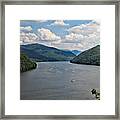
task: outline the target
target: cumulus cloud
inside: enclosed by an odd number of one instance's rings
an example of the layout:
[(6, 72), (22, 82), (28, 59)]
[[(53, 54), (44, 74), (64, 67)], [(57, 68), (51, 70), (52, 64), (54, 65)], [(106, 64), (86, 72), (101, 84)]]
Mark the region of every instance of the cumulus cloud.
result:
[(49, 21), (47, 20), (19, 20), (22, 22), (38, 22), (41, 23)]
[(80, 34), (71, 33), (67, 35), (63, 38), (62, 42), (65, 43), (77, 43), (78, 42), (79, 43), (81, 38), (82, 39), (86, 36), (84, 36), (81, 34)]
[(38, 22), (41, 23), (49, 21), (47, 20), (30, 20), (33, 22)]
[(49, 20), (35, 20), (38, 22), (47, 22)]
[(56, 35), (56, 34), (49, 30), (50, 29), (40, 28), (42, 29), (38, 29), (36, 34), (31, 32), (21, 32), (20, 35), (20, 42), (21, 44), (26, 43), (35, 43), (38, 42), (36, 43), (43, 42), (52, 43), (53, 42), (57, 44), (61, 42), (61, 37)]
[[(67, 30), (68, 33), (67, 34), (63, 36), (59, 36), (51, 30), (46, 28), (41, 28), (37, 29), (37, 33), (35, 30), (35, 33), (31, 32), (32, 30), (31, 26), (21, 27), (22, 30), (20, 36), (21, 43), (33, 43), (37, 42), (40, 43), (44, 43), (46, 45), (56, 47), (62, 49), (68, 49), (72, 50), (74, 49), (83, 51), (91, 48), (99, 44), (100, 40), (100, 22), (98, 21), (92, 21), (86, 24), (83, 24), (69, 28)], [(59, 21), (55, 20), (57, 21), (51, 24), (64, 26), (65, 24), (63, 20)], [(24, 32), (24, 30), (28, 31), (29, 32)]]
[(80, 24), (82, 25), (72, 27), (68, 29), (69, 34), (64, 37), (64, 40), (61, 41), (64, 43), (74, 43), (73, 46), (74, 47), (77, 49), (79, 48), (79, 50), (86, 50), (91, 48), (99, 44), (100, 40), (100, 24), (95, 21), (93, 21), (87, 24)]
[(62, 49), (71, 50), (82, 50), (80, 49), (84, 46), (80, 43), (73, 43), (75, 44), (69, 43), (62, 43), (56, 44), (58, 43), (52, 43), (52, 46), (55, 47)]
[(53, 25), (58, 26), (66, 26), (70, 24), (67, 24), (63, 21), (65, 20), (55, 20), (54, 23), (53, 23), (49, 26)]
[(59, 37), (61, 36), (58, 36), (54, 33), (48, 29), (42, 28), (37, 30), (38, 31), (38, 35), (41, 40), (48, 41), (54, 41), (62, 39)]
[(33, 43), (38, 41), (39, 39), (37, 35), (33, 33), (27, 33), (21, 32), (20, 35), (20, 41), (21, 45), (23, 43)]
[(32, 27), (30, 26), (26, 26), (24, 27), (20, 27), (20, 30), (23, 31), (29, 32), (32, 31)]
[(98, 23), (94, 21), (91, 22), (87, 24), (82, 24), (78, 26), (70, 27), (72, 28), (68, 29), (69, 32), (78, 34), (82, 34), (88, 36), (90, 34), (96, 34), (97, 32), (97, 35), (100, 31), (100, 27), (99, 23)]

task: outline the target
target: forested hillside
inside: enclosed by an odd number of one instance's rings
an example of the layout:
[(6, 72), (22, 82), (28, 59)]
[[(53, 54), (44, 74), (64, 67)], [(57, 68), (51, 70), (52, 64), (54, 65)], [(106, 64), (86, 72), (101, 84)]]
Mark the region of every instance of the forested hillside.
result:
[(94, 65), (98, 65), (99, 67), (100, 63), (100, 45), (97, 45), (97, 46), (83, 52), (71, 60), (69, 61), (72, 63), (83, 64)]
[(20, 72), (23, 72), (34, 69), (37, 67), (37, 64), (29, 59), (25, 54), (21, 53), (20, 56)]
[(75, 57), (75, 53), (74, 55), (71, 51), (66, 51), (58, 49), (53, 47), (49, 47), (41, 44), (30, 44), (26, 45), (22, 45), (20, 46), (20, 50), (23, 54), (24, 53), (32, 60), (39, 62), (55, 61), (68, 61), (74, 58)]

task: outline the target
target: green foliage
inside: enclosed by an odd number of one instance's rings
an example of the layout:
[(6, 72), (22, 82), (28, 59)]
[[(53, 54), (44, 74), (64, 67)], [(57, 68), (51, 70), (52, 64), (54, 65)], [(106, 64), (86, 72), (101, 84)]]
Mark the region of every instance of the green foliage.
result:
[(45, 46), (46, 45), (36, 44), (30, 44), (26, 45), (21, 45), (20, 48), (21, 52), (24, 53), (32, 60), (40, 62), (55, 61), (68, 61), (74, 58), (75, 56), (71, 51), (67, 51), (61, 50), (51, 47)]
[(21, 53), (20, 56), (20, 72), (23, 72), (34, 69), (37, 67), (37, 64), (29, 59), (25, 54)]
[(96, 65), (100, 66), (100, 45), (97, 45), (97, 46), (83, 52), (74, 58), (70, 61), (71, 63), (84, 64), (92, 65)]
[(99, 93), (96, 89), (92, 89), (91, 92), (92, 96), (93, 94), (95, 98), (99, 100), (100, 100), (100, 91)]

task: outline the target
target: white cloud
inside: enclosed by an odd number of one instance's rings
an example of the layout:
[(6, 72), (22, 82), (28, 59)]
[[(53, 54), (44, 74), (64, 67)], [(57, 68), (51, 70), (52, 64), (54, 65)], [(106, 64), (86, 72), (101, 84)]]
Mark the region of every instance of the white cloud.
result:
[(40, 22), (41, 23), (49, 21), (47, 20), (21, 20), (21, 22)]
[(82, 24), (78, 26), (75, 26), (69, 29), (68, 31), (72, 33), (81, 34), (88, 36), (89, 34), (93, 34), (99, 32), (100, 32), (100, 27), (99, 23), (98, 23), (95, 21), (91, 21), (90, 23), (86, 24)]
[(37, 22), (44, 23), (42, 22), (47, 22), (49, 20), (32, 20), (32, 21)]
[(42, 28), (40, 29), (38, 29), (38, 35), (41, 40), (50, 41), (54, 41), (62, 39), (59, 37), (61, 36), (58, 36), (54, 33), (48, 29)]
[(49, 26), (53, 25), (60, 26), (65, 26), (70, 24), (66, 24), (63, 20), (54, 20), (56, 21)]
[(33, 33), (27, 33), (21, 32), (20, 35), (20, 41), (21, 45), (23, 43), (33, 43), (38, 41), (39, 39), (37, 35)]
[(38, 20), (38, 22), (47, 22), (49, 20)]
[(71, 34), (66, 35), (62, 41), (62, 42), (67, 43), (74, 43), (78, 42), (85, 37), (81, 34), (69, 33)]
[[(42, 28), (38, 29), (36, 34), (31, 32), (27, 32), (21, 31), (21, 33), (20, 38), (21, 42), (28, 43), (34, 43), (36, 42), (45, 44), (49, 46), (57, 47), (63, 49), (74, 49), (83, 51), (91, 48), (99, 44), (100, 44), (100, 23), (99, 23), (95, 21), (91, 21), (90, 23), (84, 24), (80, 24), (82, 25), (72, 27), (68, 29), (68, 34), (64, 36), (59, 36), (55, 34), (55, 33), (48, 29), (44, 28)], [(29, 30), (31, 29), (28, 25), (25, 29)], [(58, 20), (57, 22), (53, 22), (57, 25), (58, 24)], [(61, 22), (61, 25), (65, 24)]]
[(20, 33), (20, 42), (21, 44), (26, 43), (41, 43), (39, 42), (44, 43), (45, 42), (50, 43), (54, 42), (55, 43), (60, 43), (61, 41), (61, 37), (56, 35), (56, 34), (49, 30), (49, 29), (42, 28), (37, 30), (37, 34), (30, 32), (24, 32), (24, 31)]
[(28, 32), (32, 31), (32, 27), (30, 26), (26, 26), (24, 27), (20, 27), (21, 32), (22, 31), (26, 31)]
[(82, 24), (78, 26), (75, 26), (71, 28), (69, 28), (69, 34), (64, 37), (64, 40), (61, 41), (64, 43), (74, 43), (73, 46), (74, 48), (75, 46), (77, 50), (79, 47), (79, 50), (86, 50), (91, 48), (99, 44), (100, 42), (100, 24), (95, 21), (93, 21), (87, 24)]
[(35, 20), (38, 22), (47, 22), (49, 20)]
[(55, 47), (59, 48), (60, 49), (73, 50), (82, 50), (80, 49), (84, 46), (80, 43), (73, 43), (75, 44), (71, 43), (62, 43), (56, 44), (58, 43), (52, 43), (52, 46)]

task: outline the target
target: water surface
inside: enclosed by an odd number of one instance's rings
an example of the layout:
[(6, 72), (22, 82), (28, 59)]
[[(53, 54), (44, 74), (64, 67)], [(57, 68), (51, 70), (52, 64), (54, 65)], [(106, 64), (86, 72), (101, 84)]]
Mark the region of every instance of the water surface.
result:
[(21, 74), (21, 91), (20, 89), (21, 95), (21, 99), (24, 100), (88, 100), (95, 99), (91, 94), (90, 90), (93, 88), (97, 89), (98, 91), (100, 88), (100, 67), (98, 66), (87, 65), (75, 64), (68, 62), (41, 62), (36, 64), (38, 64), (38, 65), (36, 69), (22, 73)]

